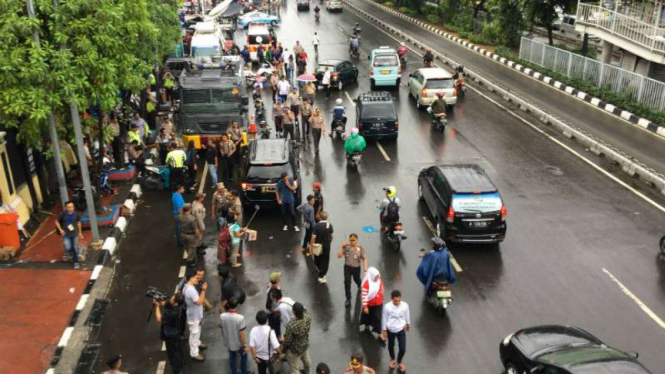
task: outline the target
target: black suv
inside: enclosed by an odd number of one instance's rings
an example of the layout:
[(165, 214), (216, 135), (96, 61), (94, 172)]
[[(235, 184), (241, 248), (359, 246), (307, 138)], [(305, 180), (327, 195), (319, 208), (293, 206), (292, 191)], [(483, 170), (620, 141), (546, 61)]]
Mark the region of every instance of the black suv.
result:
[(437, 235), (454, 242), (477, 243), (497, 243), (504, 240), (506, 232), (506, 208), (496, 187), (480, 166), (471, 164), (466, 165), (451, 165), (435, 166), (424, 169), (420, 172), (418, 179), (418, 191), (420, 200), (426, 204), (433, 218)]
[(297, 149), (292, 146), (291, 142), (285, 139), (260, 139), (250, 142), (248, 158), (244, 171), (244, 179), (241, 184), (243, 205), (250, 208), (257, 204), (263, 206), (277, 206), (275, 195), (276, 185), (284, 171), (298, 183), (295, 205), (300, 205), (302, 193), (301, 191), (299, 161)]
[(399, 123), (397, 114), (392, 96), (389, 92), (383, 91), (370, 91), (372, 92), (361, 93), (356, 100), (356, 110), (357, 126), (361, 135), (378, 139), (385, 138), (396, 139), (398, 135)]

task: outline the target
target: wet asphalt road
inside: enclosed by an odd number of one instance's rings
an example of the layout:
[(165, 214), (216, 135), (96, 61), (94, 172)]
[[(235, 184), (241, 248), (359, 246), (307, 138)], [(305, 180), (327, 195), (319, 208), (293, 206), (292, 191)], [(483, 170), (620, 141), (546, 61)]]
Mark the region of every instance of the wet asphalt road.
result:
[[(445, 135), (431, 131), (425, 111), (418, 112), (403, 86), (396, 92), (401, 134), (397, 141), (369, 141), (359, 172), (347, 170), (341, 141), (322, 140), (321, 155), (316, 159), (309, 149), (302, 152), (301, 168), (303, 193), (310, 193), (312, 182), (320, 180), (335, 233), (333, 249), (352, 232), (360, 233), (360, 242), (367, 248), (370, 265), (377, 267), (384, 277), (386, 293), (399, 288), (411, 307), (413, 328), (407, 337), (406, 365), (411, 373), (499, 373), (502, 369), (498, 356), (498, 343), (515, 329), (540, 324), (568, 324), (581, 326), (617, 348), (640, 352), (640, 360), (656, 374), (665, 367), (661, 346), (665, 345), (665, 331), (634, 302), (608, 275), (608, 271), (658, 316), (665, 317), (665, 262), (656, 258), (657, 242), (663, 232), (664, 214), (542, 135), (528, 128), (502, 109), (470, 90), (455, 108)], [(249, 297), (241, 309), (251, 329), (255, 314), (264, 304), (268, 273), (281, 270), (283, 292), (306, 305), (314, 320), (310, 339), (313, 364), (326, 361), (336, 373), (342, 371), (352, 352), (362, 352), (377, 371), (387, 372), (388, 353), (376, 340), (358, 330), (359, 299), (345, 311), (341, 260), (332, 257), (327, 286), (317, 283), (313, 264), (300, 253), (301, 234), (281, 231), (278, 211), (261, 210), (251, 226), (259, 232), (259, 239), (247, 246), (245, 266), (235, 271)], [(436, 164), (474, 162), (483, 166), (499, 188), (508, 210), (508, 239), (499, 246), (452, 246), (452, 252), (462, 271), (453, 290), (455, 301), (445, 318), (437, 315), (422, 300), (422, 287), (415, 276), (420, 248), (426, 247), (431, 233), (424, 222), (425, 208), (417, 202), (417, 175), (422, 168)], [(145, 324), (150, 303), (143, 295), (146, 285), (156, 286), (170, 293), (174, 287), (183, 261), (174, 244), (169, 194), (148, 192), (122, 244), (115, 284), (109, 295), (113, 301), (96, 340), (102, 344), (101, 359), (116, 351), (125, 355), (125, 369), (131, 373), (157, 373), (159, 361), (165, 360), (156, 323)], [(347, 10), (333, 15), (323, 10), (321, 23), (315, 24), (312, 12), (296, 12), (292, 3), (282, 12), (283, 24), (277, 37), (290, 50), (297, 39), (313, 54), (310, 36), (316, 29), (321, 38), (320, 58), (347, 58), (346, 37), (355, 22), (361, 22), (362, 34), (359, 82), (328, 99), (318, 96), (315, 104), (329, 112), (336, 98), (343, 98), (352, 124), (356, 118), (350, 98), (369, 89), (366, 57), (373, 47), (397, 44)], [(378, 234), (362, 232), (365, 226), (379, 227), (377, 208), (386, 185), (395, 185), (403, 204), (401, 214), (408, 237), (399, 254), (383, 246)], [(228, 355), (221, 339), (218, 314), (209, 311), (204, 318), (203, 338), (209, 345), (206, 362), (189, 364), (188, 373), (228, 373)], [(215, 280), (216, 258), (213, 248), (205, 258), (213, 305), (219, 296), (219, 286)], [(411, 56), (407, 72), (419, 67), (421, 59)], [(209, 228), (206, 238), (211, 245), (216, 235)]]

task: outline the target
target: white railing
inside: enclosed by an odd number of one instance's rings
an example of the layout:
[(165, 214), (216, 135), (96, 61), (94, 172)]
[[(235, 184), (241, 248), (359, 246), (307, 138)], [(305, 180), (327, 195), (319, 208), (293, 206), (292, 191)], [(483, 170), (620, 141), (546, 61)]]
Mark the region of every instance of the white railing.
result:
[(665, 53), (665, 29), (654, 26), (639, 19), (630, 17), (596, 5), (580, 3), (577, 9), (576, 22), (580, 24), (593, 26), (624, 38), (630, 41), (640, 45), (650, 50)]
[(665, 110), (665, 83), (592, 59), (530, 39), (522, 38), (520, 48), (520, 58), (568, 77), (586, 81), (600, 88), (608, 89), (619, 94), (628, 96), (635, 101), (647, 107), (661, 111)]

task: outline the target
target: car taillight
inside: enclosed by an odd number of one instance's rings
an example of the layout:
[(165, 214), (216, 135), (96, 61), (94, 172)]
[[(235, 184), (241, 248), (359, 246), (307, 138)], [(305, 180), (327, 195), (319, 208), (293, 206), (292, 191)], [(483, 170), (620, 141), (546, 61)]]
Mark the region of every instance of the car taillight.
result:
[(503, 205), (500, 212), (502, 221), (505, 221), (507, 213), (507, 211), (505, 205)]
[(369, 75), (372, 76), (374, 75), (374, 69), (372, 68), (370, 68)]
[(394, 123), (394, 125), (396, 129), (399, 128), (399, 122), (397, 119)]
[(336, 78), (335, 79), (340, 75), (336, 72), (332, 74), (332, 78)]
[(454, 87), (452, 96), (457, 96), (457, 89), (455, 88)]
[(423, 97), (423, 98), (427, 97), (427, 94), (426, 89), (423, 88), (421, 92), (421, 97)]
[(450, 207), (447, 214), (447, 222), (452, 223), (454, 222), (455, 214), (455, 210), (451, 207)]
[(252, 189), (253, 187), (253, 185), (248, 183), (241, 183), (241, 188), (244, 190)]

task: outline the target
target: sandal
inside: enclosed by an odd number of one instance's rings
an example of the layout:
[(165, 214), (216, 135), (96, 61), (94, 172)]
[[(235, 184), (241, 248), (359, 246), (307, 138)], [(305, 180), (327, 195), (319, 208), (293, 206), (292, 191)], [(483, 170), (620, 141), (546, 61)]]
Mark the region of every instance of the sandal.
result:
[(390, 360), (389, 363), (389, 369), (393, 370), (395, 369), (397, 365), (396, 366), (396, 361), (394, 360)]
[(401, 373), (405, 373), (406, 371), (406, 366), (402, 363), (400, 363), (399, 366), (399, 370)]

